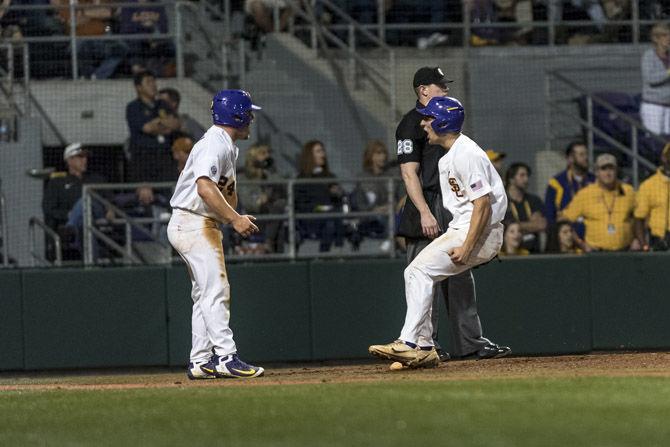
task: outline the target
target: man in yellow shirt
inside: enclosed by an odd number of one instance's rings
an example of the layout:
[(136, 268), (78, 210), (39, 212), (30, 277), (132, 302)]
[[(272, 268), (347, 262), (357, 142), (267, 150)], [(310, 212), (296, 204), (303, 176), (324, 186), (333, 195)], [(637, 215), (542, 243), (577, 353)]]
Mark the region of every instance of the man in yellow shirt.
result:
[(670, 243), (670, 142), (664, 148), (661, 155), (661, 165), (657, 172), (641, 184), (637, 196), (637, 202), (634, 214), (635, 220), (635, 235), (641, 241), (646, 241), (645, 229), (649, 229), (650, 237), (649, 244), (644, 246), (647, 251), (650, 245), (655, 251), (663, 251), (668, 250)]
[(586, 227), (585, 242), (583, 247), (586, 252), (597, 250), (610, 251), (630, 249), (639, 250), (641, 246), (638, 240), (633, 238), (633, 213), (635, 202), (635, 194), (631, 185), (620, 182), (617, 178), (617, 160), (612, 154), (600, 154), (596, 160), (596, 182), (580, 190), (562, 213), (562, 217), (572, 221), (583, 219)]

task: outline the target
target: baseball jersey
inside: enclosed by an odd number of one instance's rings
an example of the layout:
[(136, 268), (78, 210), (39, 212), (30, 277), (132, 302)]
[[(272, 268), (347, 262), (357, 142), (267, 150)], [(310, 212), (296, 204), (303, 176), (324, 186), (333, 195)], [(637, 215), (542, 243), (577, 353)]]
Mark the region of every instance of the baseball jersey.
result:
[(209, 210), (204, 202), (198, 194), (196, 181), (201, 177), (206, 177), (215, 182), (224, 195), (230, 195), (235, 192), (235, 168), (239, 150), (230, 137), (222, 128), (213, 125), (194, 146), (180, 175), (173, 195), (170, 201), (171, 207), (185, 210), (208, 217), (217, 218), (215, 214)]
[(469, 228), (473, 207), (472, 201), (488, 194), (491, 198), (492, 214), (489, 224), (497, 224), (504, 219), (507, 208), (507, 198), (502, 180), (485, 153), (475, 142), (465, 135), (461, 134), (443, 157), (439, 160), (438, 167), (444, 207), (454, 216), (448, 227), (455, 229)]

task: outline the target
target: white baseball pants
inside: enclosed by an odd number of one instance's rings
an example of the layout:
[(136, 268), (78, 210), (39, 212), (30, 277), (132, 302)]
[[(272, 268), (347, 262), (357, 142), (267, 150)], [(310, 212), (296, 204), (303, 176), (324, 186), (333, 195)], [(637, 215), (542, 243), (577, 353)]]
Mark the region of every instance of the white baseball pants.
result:
[(191, 297), (193, 302), (192, 315), (192, 349), (190, 355), (190, 362), (199, 362), (208, 360), (212, 354), (212, 348), (217, 355), (225, 356), (236, 352), (236, 346), (233, 340), (233, 333), (229, 326), (230, 312), (230, 289), (226, 271), (222, 243), (222, 235), (215, 220), (175, 208), (168, 226), (168, 239), (186, 263), (192, 283)]
[(404, 272), (407, 311), (405, 323), (398, 339), (417, 344), (422, 347), (433, 346), (431, 317), (434, 286), (445, 278), (456, 275), (476, 266), (489, 261), (495, 257), (501, 248), (503, 239), (503, 225), (499, 223), (487, 228), (476, 245), (466, 265), (457, 265), (452, 262), (447, 252), (452, 248), (462, 246), (467, 236), (468, 228), (456, 230), (451, 228), (444, 234), (430, 243), (408, 266)]

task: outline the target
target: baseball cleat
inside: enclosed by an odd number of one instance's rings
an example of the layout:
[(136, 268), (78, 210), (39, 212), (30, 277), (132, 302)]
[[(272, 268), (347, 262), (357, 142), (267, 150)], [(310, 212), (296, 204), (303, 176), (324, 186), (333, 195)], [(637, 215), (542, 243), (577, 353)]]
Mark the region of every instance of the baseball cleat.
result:
[(487, 359), (500, 358), (510, 354), (511, 352), (511, 348), (504, 346), (500, 346), (496, 344), (492, 343), (485, 346), (478, 352), (478, 356), (480, 360)]
[(417, 356), (415, 361), (407, 366), (410, 368), (434, 368), (438, 366), (441, 361), (437, 351), (433, 346), (429, 349), (421, 348), (417, 349)]
[(215, 379), (216, 375), (212, 373), (204, 371), (201, 367), (209, 362), (207, 360), (202, 362), (193, 362), (189, 363), (187, 371), (187, 377), (191, 380), (211, 379)]
[(250, 365), (241, 360), (237, 354), (232, 354), (227, 356), (223, 356), (213, 355), (209, 362), (201, 367), (204, 372), (212, 374), (220, 378), (253, 378), (262, 376), (264, 373), (264, 368)]
[(437, 353), (440, 360), (440, 362), (445, 362), (450, 360), (451, 358), (450, 354), (446, 351), (441, 348), (436, 348)]
[(492, 343), (487, 345), (486, 345), (479, 350), (467, 355), (466, 355), (461, 358), (466, 359), (475, 359), (480, 360), (493, 359), (503, 357), (511, 353), (511, 349), (506, 346), (500, 346), (496, 344)]
[(423, 368), (434, 367), (439, 364), (439, 357), (434, 347), (427, 349), (422, 349), (417, 347), (413, 348), (409, 346), (404, 342), (399, 339), (391, 343), (383, 345), (373, 345), (369, 347), (369, 353), (374, 356), (400, 363), (405, 367), (410, 368)]

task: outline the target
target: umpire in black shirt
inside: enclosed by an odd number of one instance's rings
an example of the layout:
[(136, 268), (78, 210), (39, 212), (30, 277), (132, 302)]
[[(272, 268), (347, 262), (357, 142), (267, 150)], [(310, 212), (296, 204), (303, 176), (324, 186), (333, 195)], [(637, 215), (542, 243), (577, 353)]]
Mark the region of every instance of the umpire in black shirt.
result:
[[(435, 238), (442, 234), (447, 228), (453, 216), (443, 207), (439, 181), (438, 162), (445, 153), (444, 147), (428, 144), (426, 134), (419, 124), (423, 118), (414, 108), (405, 114), (396, 129), (397, 153), (403, 180), (409, 197), (402, 211), (397, 235), (406, 237), (408, 264)], [(477, 309), (474, 285), (471, 269), (443, 281), (435, 289), (432, 312), (433, 336), (441, 361), (449, 360), (449, 354), (444, 351), (437, 342), (438, 326), (438, 302), (440, 294), (444, 296), (454, 345), (454, 355), (464, 358), (492, 358), (504, 356), (511, 352), (509, 348), (494, 344), (482, 336), (482, 329)], [(449, 90), (448, 85), (452, 81), (445, 78), (444, 74), (439, 67), (422, 67), (414, 74), (413, 85), (417, 98), (417, 105), (425, 106), (434, 96), (446, 96)]]

